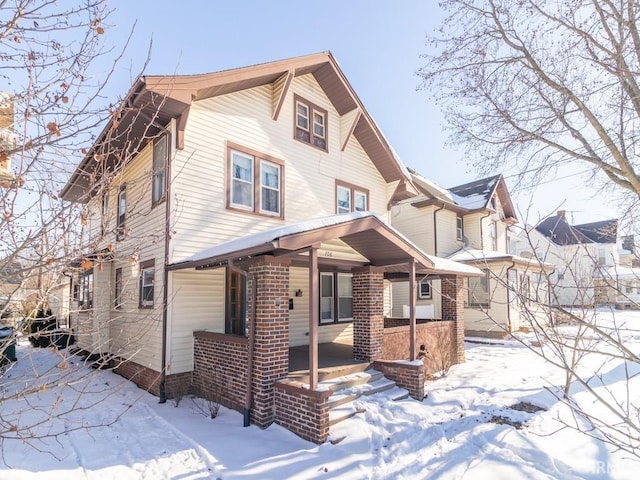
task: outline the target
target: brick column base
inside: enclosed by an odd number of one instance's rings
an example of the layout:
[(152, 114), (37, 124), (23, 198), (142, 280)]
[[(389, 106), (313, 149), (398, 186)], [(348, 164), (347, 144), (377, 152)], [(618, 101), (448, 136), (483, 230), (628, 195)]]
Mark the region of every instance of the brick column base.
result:
[(453, 321), (454, 359), (454, 364), (465, 362), (464, 338), (464, 298), (465, 292), (463, 284), (463, 277), (452, 275), (443, 275), (441, 279), (442, 281), (442, 319)]
[(353, 315), (354, 323), (353, 354), (355, 359), (363, 361), (371, 361), (382, 356), (384, 344), (384, 316), (383, 297), (384, 279), (382, 271), (373, 267), (364, 267), (354, 271), (353, 282)]
[[(264, 256), (256, 259), (249, 267), (248, 302), (249, 328), (255, 328), (254, 350), (252, 379), (253, 393), (252, 422), (261, 427), (269, 426), (275, 419), (274, 392), (274, 383), (287, 375), (289, 366), (289, 339), (288, 334), (289, 312), (289, 271), (290, 259), (280, 259), (269, 256)], [(251, 318), (251, 310), (253, 289), (252, 277), (257, 284), (256, 301), (256, 319)]]

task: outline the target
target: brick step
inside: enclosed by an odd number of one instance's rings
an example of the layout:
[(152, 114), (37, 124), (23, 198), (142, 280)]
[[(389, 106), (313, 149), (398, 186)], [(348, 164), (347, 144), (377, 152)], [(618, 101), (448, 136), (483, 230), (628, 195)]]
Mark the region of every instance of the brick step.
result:
[[(370, 369), (371, 365), (368, 361), (356, 364), (342, 365), (331, 367), (323, 367), (318, 370), (318, 381), (321, 382), (346, 376), (356, 373), (363, 372)], [(309, 370), (301, 370), (299, 371), (292, 371), (286, 376), (290, 379), (302, 383), (309, 383)]]

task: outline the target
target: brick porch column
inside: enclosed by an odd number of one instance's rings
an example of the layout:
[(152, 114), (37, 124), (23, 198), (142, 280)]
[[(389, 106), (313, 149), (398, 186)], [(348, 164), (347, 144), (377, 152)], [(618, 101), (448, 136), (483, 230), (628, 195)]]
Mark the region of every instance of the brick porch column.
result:
[(383, 352), (384, 332), (383, 272), (375, 267), (365, 267), (354, 270), (353, 275), (353, 317), (354, 323), (353, 344), (353, 354), (355, 359), (365, 361), (372, 361), (381, 357)]
[(247, 303), (249, 322), (249, 328), (255, 328), (253, 367), (253, 387), (252, 422), (261, 427), (269, 426), (275, 419), (274, 383), (287, 375), (289, 366), (289, 346), (288, 333), (289, 311), (289, 270), (290, 260), (264, 256), (256, 259), (249, 267), (249, 272), (254, 275), (257, 287), (256, 319), (251, 318), (252, 294), (251, 275), (249, 282)]
[(464, 336), (464, 299), (465, 291), (463, 285), (463, 277), (454, 275), (444, 275), (441, 277), (442, 287), (442, 316), (443, 320), (449, 320), (454, 322), (454, 345), (452, 345), (453, 353), (454, 363), (465, 363)]

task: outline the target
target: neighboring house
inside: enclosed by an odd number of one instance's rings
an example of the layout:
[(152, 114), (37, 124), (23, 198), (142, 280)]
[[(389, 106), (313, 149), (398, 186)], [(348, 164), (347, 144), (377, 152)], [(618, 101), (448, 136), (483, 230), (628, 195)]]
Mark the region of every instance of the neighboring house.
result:
[[(275, 420), (307, 439), (322, 442), (329, 435), (328, 390), (318, 387), (319, 344), (335, 342), (352, 346), (352, 357), (367, 362), (383, 360), (415, 360), (430, 340), (423, 336), (440, 327), (447, 334), (454, 362), (463, 361), (462, 277), (481, 274), (476, 269), (424, 254), (389, 225), (387, 205), (415, 194), (408, 174), (361, 103), (331, 54), (323, 53), (210, 74), (183, 76), (145, 76), (137, 80), (107, 127), (84, 158), (61, 194), (66, 201), (86, 203), (90, 251), (83, 257), (73, 288), (71, 324), (82, 349), (112, 359), (117, 371), (165, 400), (193, 388), (201, 396), (220, 395), (223, 404), (244, 412), (246, 424), (268, 425)], [(437, 326), (415, 325), (415, 312), (403, 327), (387, 325), (384, 320), (390, 281), (403, 281), (414, 286), (416, 274), (441, 276), (447, 296), (442, 306), (444, 321)], [(410, 363), (376, 364), (420, 399), (424, 391), (423, 369)], [(288, 380), (290, 348), (308, 348), (308, 384), (304, 386)]]
[(14, 131), (14, 98), (9, 94), (4, 92), (0, 92), (0, 187), (8, 187), (15, 178), (11, 170), (11, 153), (16, 147), (18, 138)]
[(535, 257), (555, 265), (551, 278), (553, 303), (562, 306), (590, 306), (600, 304), (611, 304), (628, 305), (640, 300), (640, 282), (637, 281), (640, 270), (633, 267), (634, 249), (632, 237), (621, 239), (618, 234), (618, 221), (615, 219), (576, 225), (572, 225), (568, 222), (565, 211), (558, 211), (556, 215), (545, 218), (533, 228), (521, 233), (520, 250), (521, 255)]
[[(392, 225), (423, 250), (431, 254), (475, 266), (485, 272), (483, 277), (465, 280), (465, 334), (472, 335), (502, 337), (509, 332), (530, 326), (531, 322), (545, 325), (547, 317), (545, 310), (538, 303), (547, 303), (547, 291), (543, 266), (536, 261), (518, 256), (513, 249), (515, 235), (509, 229), (517, 220), (508, 189), (501, 174), (447, 189), (438, 186), (415, 172), (411, 172), (413, 183), (421, 193), (417, 196), (397, 202), (392, 209)], [(442, 318), (439, 280), (426, 277), (420, 283), (418, 314), (431, 318)], [(408, 302), (408, 291), (405, 285), (398, 284), (393, 287), (394, 316), (402, 315)]]

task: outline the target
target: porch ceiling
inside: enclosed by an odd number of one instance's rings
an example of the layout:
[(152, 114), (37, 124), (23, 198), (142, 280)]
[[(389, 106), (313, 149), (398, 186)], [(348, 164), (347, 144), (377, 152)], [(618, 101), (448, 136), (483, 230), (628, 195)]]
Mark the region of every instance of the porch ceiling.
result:
[(270, 255), (279, 256), (286, 255), (300, 257), (307, 254), (309, 249), (329, 240), (340, 239), (368, 260), (368, 265), (381, 268), (385, 271), (408, 272), (410, 262), (415, 262), (417, 271), (433, 274), (451, 274), (471, 276), (482, 275), (481, 271), (473, 267), (427, 255), (373, 213), (367, 212), (354, 213), (329, 216), (285, 226), (251, 235), (217, 245), (202, 251), (183, 261), (168, 266), (169, 270), (192, 268), (212, 268), (224, 266), (230, 261), (239, 261), (261, 255)]

